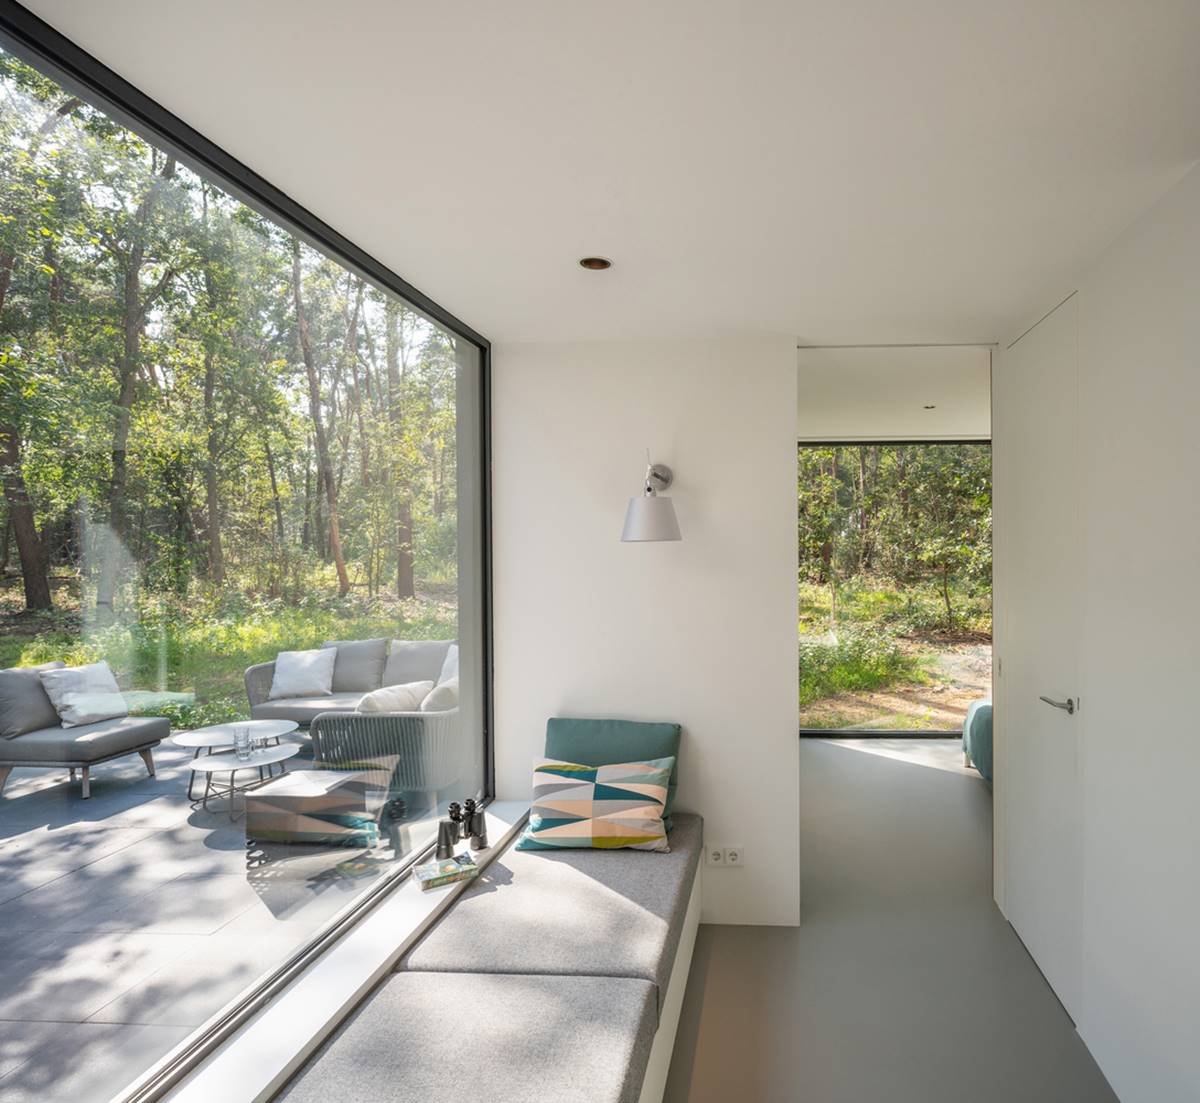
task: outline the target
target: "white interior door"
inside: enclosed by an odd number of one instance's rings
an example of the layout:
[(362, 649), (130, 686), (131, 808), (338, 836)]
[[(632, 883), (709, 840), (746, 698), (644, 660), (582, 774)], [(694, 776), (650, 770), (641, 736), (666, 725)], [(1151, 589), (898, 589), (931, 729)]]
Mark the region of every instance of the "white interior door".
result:
[[(996, 517), (1005, 588), (1004, 638), (1000, 655), (1003, 692), (997, 707), (997, 740), (1004, 739), (1003, 772), (996, 782), (1005, 807), (1005, 906), (1009, 919), (1072, 1017), (1078, 1019), (1081, 980), (1082, 872), (1080, 748), (1083, 725), (1078, 693), (1081, 608), (1078, 499), (1078, 301), (1072, 297), (1025, 335), (1004, 356), (996, 379), (995, 448), (1006, 482), (1004, 508)], [(1075, 704), (1073, 714), (1044, 702), (1041, 697)]]

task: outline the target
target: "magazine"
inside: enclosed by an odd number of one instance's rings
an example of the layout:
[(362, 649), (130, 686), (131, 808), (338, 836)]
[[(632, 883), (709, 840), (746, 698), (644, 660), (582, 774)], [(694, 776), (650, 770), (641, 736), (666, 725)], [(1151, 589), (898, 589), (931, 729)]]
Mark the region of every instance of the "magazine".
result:
[(422, 890), (426, 890), (475, 877), (480, 870), (469, 851), (447, 859), (437, 860), (415, 867), (415, 876)]

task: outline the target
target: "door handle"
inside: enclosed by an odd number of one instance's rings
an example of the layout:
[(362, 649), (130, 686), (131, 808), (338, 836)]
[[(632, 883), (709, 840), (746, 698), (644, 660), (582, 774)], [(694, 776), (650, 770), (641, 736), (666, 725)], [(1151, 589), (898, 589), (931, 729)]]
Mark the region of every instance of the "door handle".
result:
[(1042, 695), (1039, 699), (1055, 708), (1066, 711), (1069, 715), (1073, 715), (1076, 709), (1076, 704), (1074, 698), (1069, 698), (1064, 702), (1057, 701), (1047, 696)]

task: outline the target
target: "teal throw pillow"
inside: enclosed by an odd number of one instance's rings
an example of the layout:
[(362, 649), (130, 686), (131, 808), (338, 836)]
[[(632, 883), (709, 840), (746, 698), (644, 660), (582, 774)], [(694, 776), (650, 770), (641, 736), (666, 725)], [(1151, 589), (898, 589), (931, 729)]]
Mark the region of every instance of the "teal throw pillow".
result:
[(544, 753), (549, 758), (592, 766), (670, 758), (674, 760), (669, 781), (664, 817), (669, 831), (671, 826), (670, 818), (676, 795), (678, 779), (678, 761), (682, 729), (678, 723), (555, 717), (548, 720)]
[(551, 850), (577, 848), (606, 849), (627, 848), (665, 852), (669, 849), (663, 816), (673, 759), (591, 766), (546, 758), (535, 760), (530, 821), (516, 848), (523, 850)]

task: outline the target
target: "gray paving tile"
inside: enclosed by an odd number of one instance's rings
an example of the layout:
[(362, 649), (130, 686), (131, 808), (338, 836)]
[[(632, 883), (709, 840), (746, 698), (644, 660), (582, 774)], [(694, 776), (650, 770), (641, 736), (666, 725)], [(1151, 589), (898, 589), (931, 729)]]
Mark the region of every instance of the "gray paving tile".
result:
[(48, 867), (35, 864), (27, 867), (13, 870), (0, 869), (0, 905), (69, 874), (71, 870), (58, 867)]
[(143, 1023), (197, 1027), (236, 996), (302, 945), (310, 935), (310, 930), (287, 929), (270, 935), (220, 934), (202, 939), (184, 955), (140, 982), (93, 1014), (89, 1021), (133, 1024)]
[(188, 1035), (191, 1028), (170, 1026), (129, 1026), (109, 1024), (85, 1023), (58, 1026), (51, 1038), (44, 1039), (31, 1030), (28, 1042), (29, 1056), (0, 1079), (0, 1103), (105, 1103)]
[(44, 828), (62, 828), (79, 824), (90, 824), (109, 827), (139, 827), (162, 828), (170, 823), (184, 821), (190, 812), (182, 782), (168, 782), (144, 777), (135, 782), (93, 777), (91, 799), (82, 800), (77, 788), (62, 784), (47, 790), (26, 796), (7, 788), (0, 798), (0, 838), (9, 839), (24, 832)]
[[(0, 1020), (26, 1018), (21, 1012), (20, 1003), (32, 979), (41, 969), (51, 967), (60, 955), (56, 948), (61, 936), (55, 932), (35, 931), (31, 932), (12, 932), (6, 935), (3, 941), (4, 952), (0, 956)], [(5, 1035), (8, 1027), (0, 1027), (0, 1040)], [(73, 1018), (83, 1018), (79, 1014)]]
[(5, 952), (0, 958), (0, 1103), (105, 1100), (277, 962), (301, 946), (378, 875), (356, 878), (358, 851), (247, 844), (242, 822), (231, 823), (223, 811), (193, 811), (186, 798), (189, 752), (158, 753), (159, 778), (147, 779), (137, 760), (97, 772), (90, 801), (83, 802), (62, 771), (17, 771), (0, 801), (0, 924)]
[(64, 1024), (53, 1022), (12, 1022), (0, 1020), (0, 1080), (28, 1060), (36, 1051), (55, 1039), (64, 1030)]
[(47, 865), (68, 868), (78, 868), (145, 838), (153, 832), (145, 827), (126, 827), (122, 828), (83, 823), (54, 828), (44, 827), (28, 830), (0, 841), (0, 875), (23, 868)]
[(173, 961), (193, 950), (201, 939), (169, 935), (94, 931), (78, 935), (26, 935), (19, 940), (0, 966), (0, 1019), (14, 1020), (80, 1022)]
[(141, 931), (160, 933), (212, 934), (255, 905), (258, 899), (253, 887), (248, 884), (244, 874), (176, 878), (136, 901), (110, 908), (95, 916), (94, 929)]
[(38, 887), (0, 905), (0, 930), (8, 932), (48, 930), (63, 932), (93, 930), (95, 917), (115, 908), (125, 908), (132, 902), (140, 900), (169, 878), (155, 874), (151, 868), (119, 877), (107, 877), (93, 873), (91, 866), (84, 866), (67, 876)]

